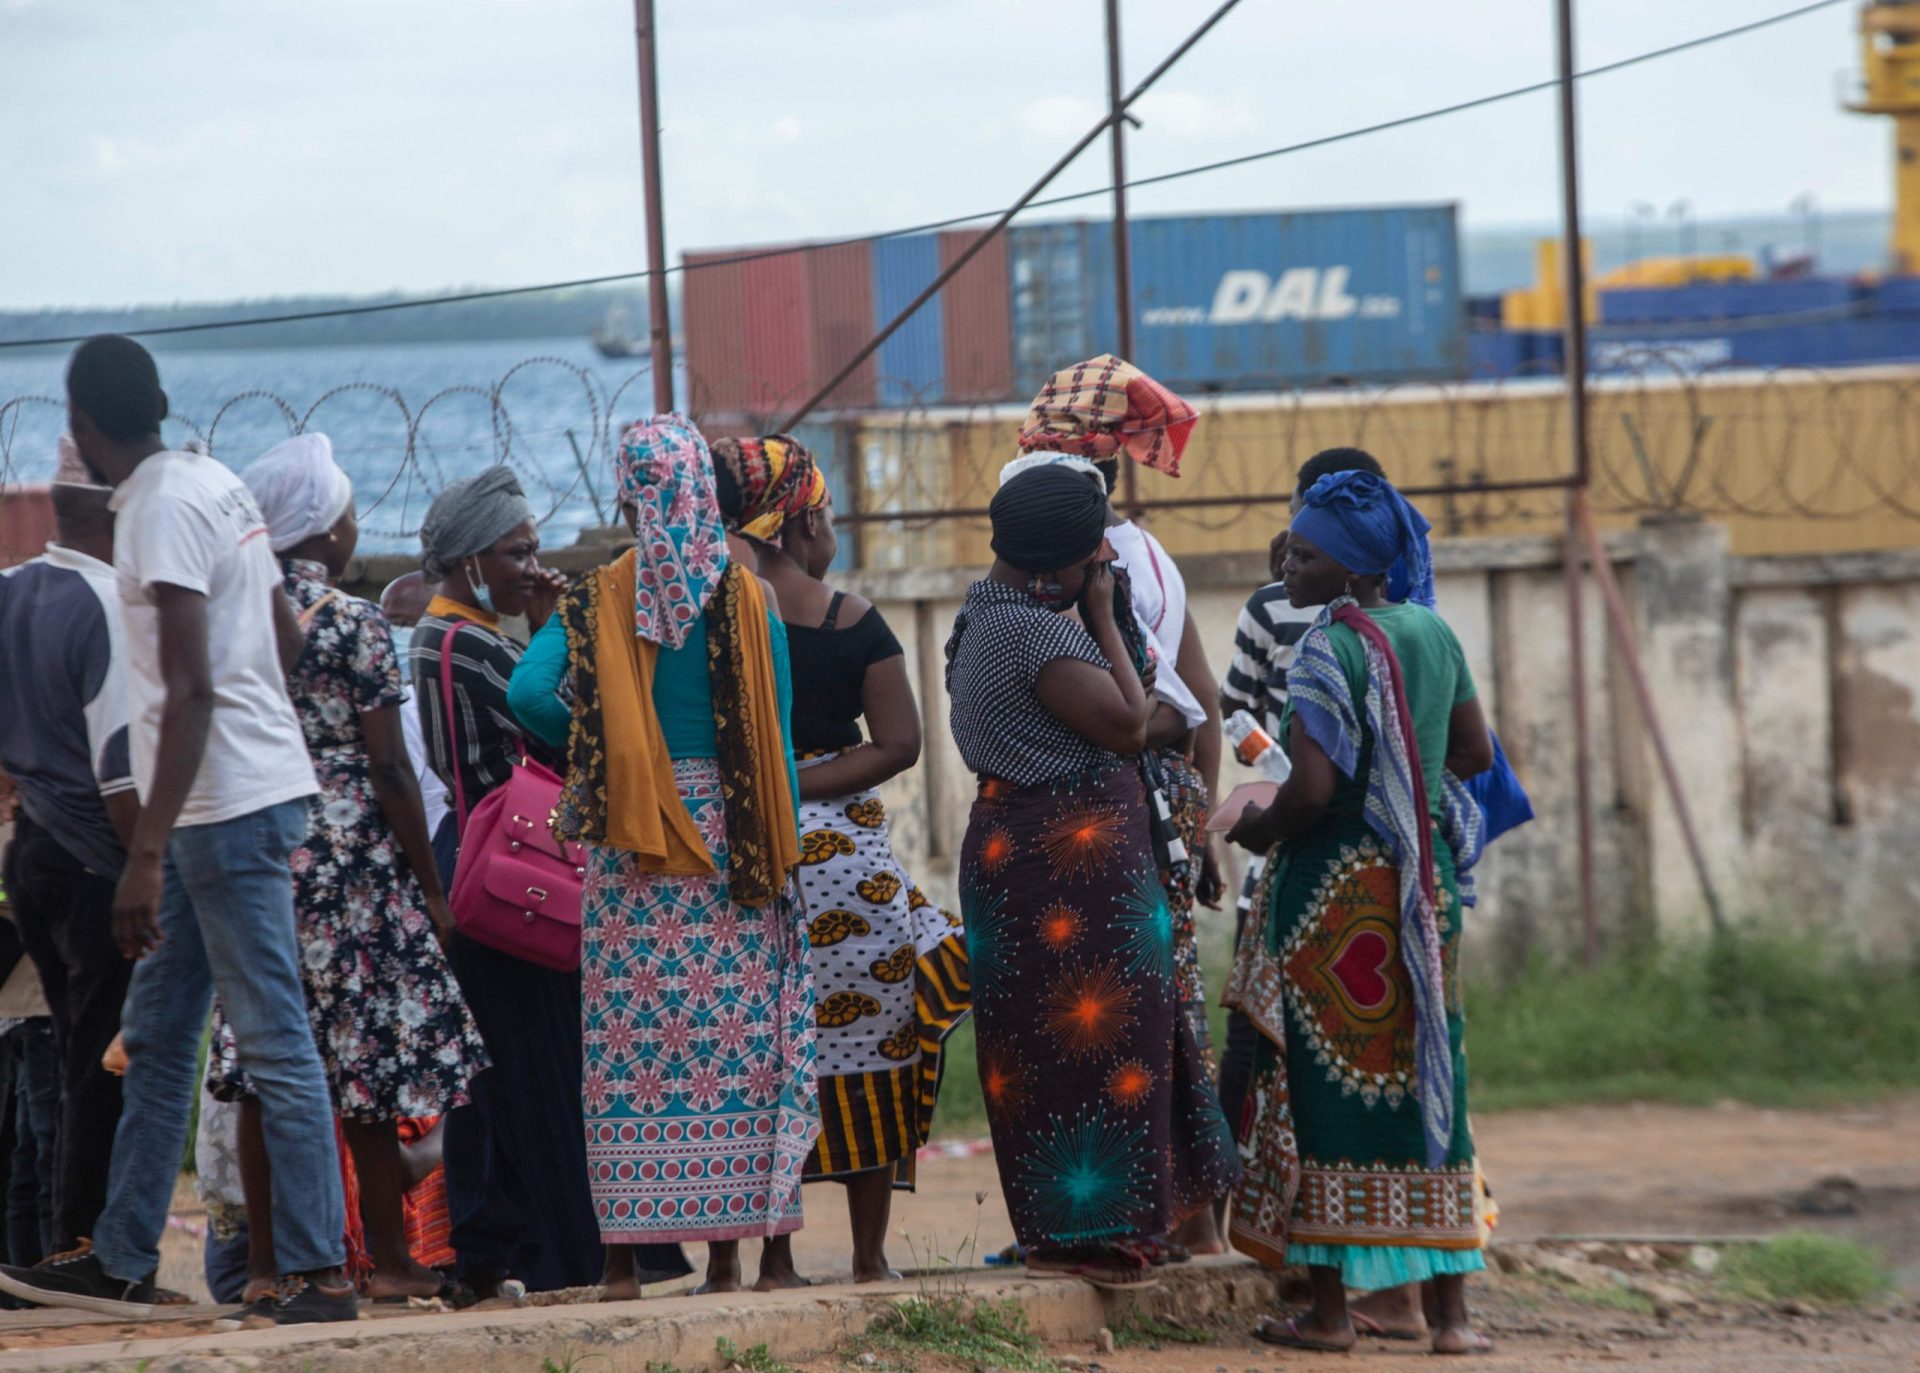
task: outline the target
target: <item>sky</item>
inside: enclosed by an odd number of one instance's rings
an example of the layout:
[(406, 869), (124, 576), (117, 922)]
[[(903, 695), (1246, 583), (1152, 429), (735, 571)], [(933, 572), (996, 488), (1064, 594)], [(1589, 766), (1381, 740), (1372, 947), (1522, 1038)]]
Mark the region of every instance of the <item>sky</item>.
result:
[[(640, 269), (645, 261), (631, 4), (612, 0), (0, 0), (0, 307), (98, 306), (529, 283)], [(668, 252), (876, 231), (1008, 204), (1098, 117), (1106, 99), (1101, 0), (657, 0)], [(1583, 187), (1590, 223), (1617, 227), (1635, 201), (1663, 210), (1684, 198), (1699, 217), (1782, 210), (1804, 192), (1830, 209), (1883, 207), (1891, 194), (1891, 127), (1838, 108), (1857, 54), (1849, 3), (1754, 34), (1581, 84)], [(1128, 151), (1134, 175), (1147, 175), (1320, 136), (1552, 76), (1552, 0), (1462, 0), (1441, 4), (1245, 0), (1141, 101)], [(1554, 99), (1548, 94), (1136, 193), (1135, 213), (1456, 201), (1468, 227), (1552, 222), (1559, 214)], [(1583, 0), (1579, 63), (1600, 64), (1791, 7), (1791, 0)], [(1122, 0), (1128, 77), (1144, 75), (1208, 11), (1210, 0)], [(1106, 184), (1104, 143), (1056, 183), (1064, 191)]]

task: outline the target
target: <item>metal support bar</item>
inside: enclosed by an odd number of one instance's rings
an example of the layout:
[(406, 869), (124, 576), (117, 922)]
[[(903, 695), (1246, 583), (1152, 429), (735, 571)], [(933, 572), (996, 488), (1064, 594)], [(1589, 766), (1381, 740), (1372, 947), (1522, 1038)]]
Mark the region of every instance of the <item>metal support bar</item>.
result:
[[(1573, 489), (1574, 479), (1566, 475), (1548, 478), (1493, 482), (1464, 487), (1453, 485), (1407, 486), (1398, 489), (1409, 498), (1457, 493), (1479, 495), (1535, 492)], [(835, 515), (836, 526), (860, 523), (931, 523), (953, 519), (987, 519), (990, 513), (987, 506), (957, 508), (865, 511)], [(1169, 510), (1286, 504), (1292, 500), (1292, 491), (1212, 496), (1142, 499), (1138, 507), (1145, 512)]]
[(990, 242), (1033, 200), (1119, 117), (1238, 4), (1240, 0), (1224, 0), (1216, 10), (1066, 152), (1025, 193), (982, 233), (892, 320), (878, 331), (837, 373), (776, 427), (782, 431), (790, 431), (833, 393), (868, 358)]
[(647, 244), (647, 283), (654, 406), (657, 413), (671, 413), (675, 408), (671, 327), (666, 281), (666, 271), (655, 30), (653, 0), (634, 0)]
[[(1122, 98), (1121, 34), (1119, 0), (1106, 0), (1106, 21), (1110, 143), (1114, 201), (1112, 231), (1115, 279), (1116, 343), (1120, 357), (1131, 362), (1134, 356), (1134, 340), (1130, 254), (1130, 234), (1127, 208), (1125, 139), (1126, 123)], [(1139, 515), (1137, 472), (1132, 462), (1120, 463), (1122, 507), (1129, 519)]]
[(1584, 488), (1589, 474), (1589, 445), (1587, 402), (1587, 325), (1585, 314), (1583, 245), (1579, 188), (1574, 17), (1572, 0), (1556, 0), (1560, 161), (1562, 201), (1562, 270), (1565, 298), (1564, 365), (1569, 405), (1570, 433), (1575, 479)]
[(1569, 489), (1565, 503), (1564, 546), (1564, 574), (1569, 633), (1569, 662), (1574, 738), (1574, 780), (1577, 833), (1578, 886), (1584, 963), (1590, 967), (1597, 965), (1600, 954), (1591, 763), (1590, 716), (1586, 675), (1586, 646), (1583, 605), (1581, 535), (1577, 503), (1582, 499), (1577, 489)]
[(1724, 910), (1709, 870), (1678, 770), (1667, 744), (1649, 682), (1634, 639), (1630, 617), (1583, 490), (1577, 490), (1569, 496), (1608, 613), (1616, 648), (1627, 669), (1643, 722), (1652, 743), (1716, 936), (1728, 932)]

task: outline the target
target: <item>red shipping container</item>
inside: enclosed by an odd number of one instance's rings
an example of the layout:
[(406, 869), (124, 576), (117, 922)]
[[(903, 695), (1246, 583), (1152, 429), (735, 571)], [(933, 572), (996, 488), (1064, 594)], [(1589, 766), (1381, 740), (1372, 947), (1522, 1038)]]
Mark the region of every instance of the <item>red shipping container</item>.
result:
[[(1015, 395), (1011, 338), (1011, 308), (1006, 237), (1003, 232), (979, 251), (942, 291), (946, 397), (951, 402), (984, 402), (1023, 398)], [(944, 231), (939, 236), (939, 261), (943, 270), (971, 246), (984, 230)]]
[[(810, 368), (805, 392), (810, 396), (868, 343), (875, 331), (871, 247), (867, 242), (813, 248), (806, 255), (811, 326)], [(821, 404), (830, 408), (869, 407), (875, 404), (876, 366), (871, 356)], [(807, 397), (797, 395), (783, 408), (782, 417)]]
[(762, 257), (744, 264), (746, 295), (744, 325), (747, 378), (744, 390), (745, 410), (772, 415), (790, 408), (804, 399), (810, 381), (811, 325), (807, 284), (807, 252), (800, 250)]
[(682, 301), (682, 328), (689, 388), (688, 411), (696, 418), (719, 411), (745, 410), (749, 374), (744, 323), (747, 296), (744, 264), (727, 261), (738, 253), (710, 252), (683, 254)]

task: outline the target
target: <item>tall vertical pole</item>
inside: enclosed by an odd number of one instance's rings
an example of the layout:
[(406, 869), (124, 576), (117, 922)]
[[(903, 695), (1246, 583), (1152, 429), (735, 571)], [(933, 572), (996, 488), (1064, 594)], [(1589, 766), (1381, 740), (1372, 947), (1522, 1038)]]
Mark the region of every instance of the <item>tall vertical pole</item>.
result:
[(653, 0), (634, 0), (647, 246), (647, 279), (654, 406), (657, 413), (669, 413), (675, 409), (671, 328), (667, 293), (655, 30)]
[[(1105, 0), (1110, 121), (1109, 126), (1114, 203), (1112, 228), (1115, 277), (1116, 341), (1121, 357), (1130, 362), (1134, 361), (1134, 342), (1129, 229), (1127, 213), (1124, 92), (1122, 84), (1121, 38), (1119, 0)], [(1129, 518), (1138, 512), (1137, 478), (1133, 463), (1123, 457), (1120, 466), (1122, 502)]]
[(1586, 698), (1584, 618), (1577, 547), (1578, 517), (1589, 475), (1589, 444), (1587, 378), (1587, 322), (1585, 317), (1583, 243), (1580, 212), (1573, 0), (1556, 0), (1559, 132), (1562, 205), (1562, 259), (1565, 306), (1564, 350), (1573, 487), (1567, 494), (1565, 541), (1565, 583), (1569, 629), (1569, 666), (1573, 674), (1571, 699), (1574, 715), (1575, 789), (1583, 953), (1590, 964), (1599, 957), (1588, 703)]

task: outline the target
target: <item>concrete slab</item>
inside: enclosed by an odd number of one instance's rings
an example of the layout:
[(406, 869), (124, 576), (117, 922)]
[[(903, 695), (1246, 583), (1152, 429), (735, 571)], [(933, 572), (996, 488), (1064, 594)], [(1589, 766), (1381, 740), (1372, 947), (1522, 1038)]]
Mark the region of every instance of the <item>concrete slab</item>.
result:
[(798, 1361), (828, 1353), (859, 1334), (890, 1304), (926, 1293), (1020, 1303), (1034, 1331), (1046, 1340), (1090, 1340), (1134, 1304), (1145, 1311), (1195, 1322), (1270, 1310), (1277, 1293), (1276, 1277), (1241, 1258), (1224, 1257), (1164, 1270), (1160, 1287), (1136, 1293), (1109, 1294), (1077, 1281), (1038, 1281), (981, 1270), (883, 1285), (816, 1287), (769, 1294), (661, 1298), (632, 1302), (381, 1317), (347, 1325), (199, 1334), (13, 1350), (0, 1354), (0, 1373), (28, 1370), (137, 1370), (142, 1373), (216, 1369), (217, 1373), (350, 1373), (429, 1368), (457, 1373), (529, 1373), (550, 1360), (554, 1367), (584, 1366), (598, 1373), (644, 1373), (649, 1364), (671, 1364), (690, 1373), (717, 1366), (715, 1343), (723, 1337), (744, 1350), (763, 1343), (779, 1361)]

